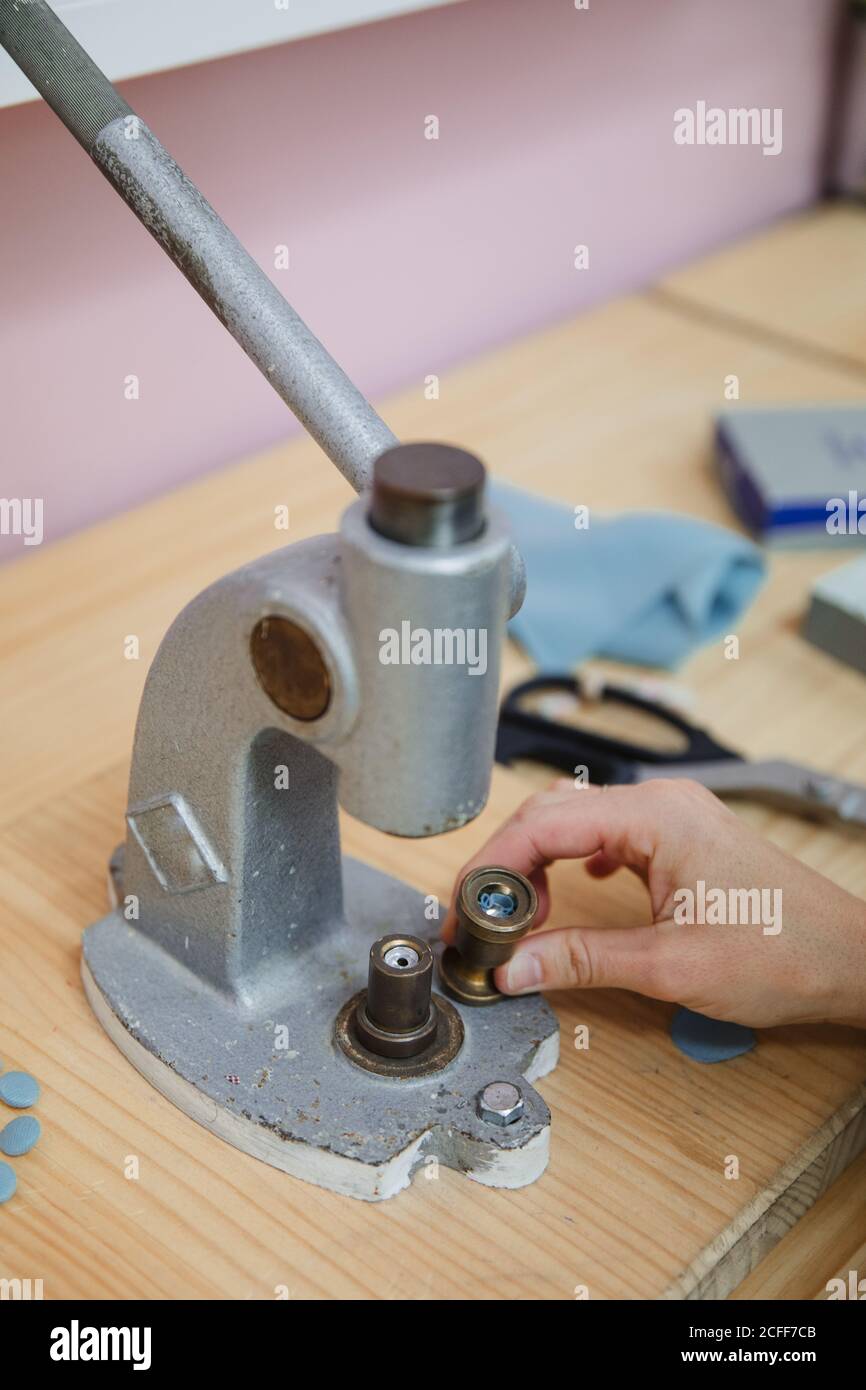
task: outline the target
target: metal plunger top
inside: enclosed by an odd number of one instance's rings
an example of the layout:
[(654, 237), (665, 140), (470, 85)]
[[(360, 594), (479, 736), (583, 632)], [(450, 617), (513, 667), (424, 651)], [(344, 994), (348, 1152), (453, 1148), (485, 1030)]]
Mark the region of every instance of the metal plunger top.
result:
[(397, 439), (144, 123), (136, 115), (44, 0), (0, 0), (0, 42), (107, 178), (357, 492), (368, 486), (373, 460)]
[(434, 547), (449, 547), (474, 539), (483, 531), (485, 523), (484, 504), (485, 468), (474, 455), (453, 446), (437, 443), (415, 443), (394, 446), (386, 451), (375, 461), (369, 516), (373, 529), (403, 544)]

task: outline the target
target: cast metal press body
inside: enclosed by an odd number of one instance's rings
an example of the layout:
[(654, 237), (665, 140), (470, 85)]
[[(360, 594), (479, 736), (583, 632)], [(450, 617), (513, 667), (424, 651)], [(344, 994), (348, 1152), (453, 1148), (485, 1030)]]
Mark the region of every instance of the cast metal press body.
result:
[[(523, 598), (524, 570), (501, 517), (484, 503), (484, 468), (471, 454), (443, 445), (401, 445), (153, 135), (99, 71), (43, 0), (17, 0), (0, 8), (0, 40), (92, 159), (358, 492), (336, 532), (276, 551), (213, 584), (184, 608), (166, 634), (148, 674), (135, 731), (124, 846), (112, 859), (113, 910), (85, 932), (81, 975), (94, 1012), (123, 1053), (167, 1097), (218, 1136), (287, 1172), (353, 1196), (376, 1200), (397, 1193), (418, 1166), (433, 1159), (490, 1185), (518, 1187), (537, 1178), (547, 1161), (550, 1115), (531, 1083), (557, 1064), (556, 1018), (540, 996), (503, 999), (491, 985), (491, 969), (531, 924), (535, 897), (526, 881), (495, 866), (470, 883), (456, 946), (435, 980), (428, 897), (402, 882), (341, 854), (336, 807), (397, 838), (437, 835), (469, 822), (485, 805), (494, 753), (500, 658), (506, 623)], [(409, 625), (408, 659), (383, 660), (383, 643)]]

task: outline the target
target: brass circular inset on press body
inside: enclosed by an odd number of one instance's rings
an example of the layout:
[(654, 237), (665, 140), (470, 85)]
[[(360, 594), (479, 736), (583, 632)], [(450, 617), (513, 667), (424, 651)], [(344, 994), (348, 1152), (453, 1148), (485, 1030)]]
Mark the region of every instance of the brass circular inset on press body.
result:
[(277, 707), (293, 718), (303, 721), (319, 719), (327, 710), (331, 700), (331, 678), (325, 661), (315, 641), (305, 629), (287, 618), (279, 616), (265, 616), (255, 625), (250, 640), (251, 659), (259, 684)]
[(424, 1075), (442, 1068), (457, 1055), (463, 1040), (463, 1025), (456, 1011), (447, 1001), (432, 993), (433, 957), (428, 943), (412, 936), (393, 934), (374, 941), (370, 954), (367, 989), (352, 997), (338, 1014), (335, 1030), (336, 1041), (348, 1057), (359, 1066), (383, 1075), (408, 1077)]
[(530, 931), (538, 906), (537, 895), (529, 880), (517, 872), (497, 866), (485, 866), (470, 872), (461, 883), (456, 906), (458, 924), (454, 944), (446, 949), (440, 962), (440, 979), (446, 993), (463, 1004), (484, 1005), (497, 1003), (505, 997), (497, 989), (493, 980), (493, 970), (509, 959), (517, 942)]

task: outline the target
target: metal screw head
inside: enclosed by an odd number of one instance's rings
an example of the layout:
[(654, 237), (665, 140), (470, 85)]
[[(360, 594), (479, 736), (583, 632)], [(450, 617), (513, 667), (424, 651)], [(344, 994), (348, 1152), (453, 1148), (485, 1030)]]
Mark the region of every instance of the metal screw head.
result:
[(524, 1101), (519, 1087), (509, 1082), (498, 1081), (487, 1084), (476, 1096), (476, 1112), (483, 1121), (504, 1126), (515, 1122), (522, 1116), (524, 1109)]

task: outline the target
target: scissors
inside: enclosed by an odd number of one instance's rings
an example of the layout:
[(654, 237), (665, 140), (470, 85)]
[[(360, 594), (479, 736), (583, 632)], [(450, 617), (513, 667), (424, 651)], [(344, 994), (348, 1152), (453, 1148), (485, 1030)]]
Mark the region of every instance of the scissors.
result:
[(643, 712), (677, 730), (683, 747), (673, 752), (621, 740), (551, 718), (525, 706), (527, 697), (560, 694), (579, 700), (583, 692), (579, 679), (570, 675), (543, 675), (518, 684), (507, 695), (500, 709), (495, 759), (506, 766), (520, 759), (539, 762), (571, 775), (583, 767), (591, 784), (636, 784), (655, 778), (692, 778), (719, 795), (745, 795), (810, 818), (866, 827), (866, 786), (814, 770), (805, 765), (782, 760), (749, 761), (662, 704), (615, 685), (605, 684), (599, 693), (602, 699)]

